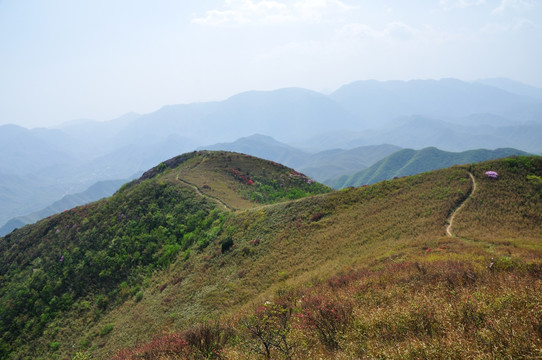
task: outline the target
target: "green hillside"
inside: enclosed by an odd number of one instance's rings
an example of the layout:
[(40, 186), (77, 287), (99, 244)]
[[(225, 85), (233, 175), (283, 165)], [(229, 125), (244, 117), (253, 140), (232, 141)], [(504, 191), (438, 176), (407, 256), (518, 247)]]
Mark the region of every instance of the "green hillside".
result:
[(102, 312), (127, 299), (139, 295), (142, 282), (158, 269), (163, 269), (178, 257), (189, 258), (191, 251), (200, 251), (218, 237), (226, 217), (224, 211), (281, 201), (325, 192), (329, 189), (284, 166), (239, 154), (202, 152), (182, 155), (151, 169), (138, 180), (126, 185), (111, 198), (67, 211), (11, 233), (0, 240), (0, 273), (1, 279), (0, 326), (2, 359), (14, 350), (19, 354), (35, 354), (48, 349), (46, 345), (36, 348), (35, 340), (49, 335), (51, 326), (71, 319), (82, 311), (87, 314), (77, 321), (88, 321), (87, 316), (99, 318)]
[(337, 189), (344, 188), (350, 186), (359, 186), (367, 184), (372, 184), (383, 180), (387, 180), (397, 177), (413, 175), (428, 171), (449, 167), (455, 165), (466, 164), (517, 155), (528, 155), (524, 152), (516, 149), (507, 148), (492, 150), (481, 149), (477, 150), (470, 150), (458, 153), (443, 151), (433, 147), (429, 147), (421, 150), (405, 149), (398, 151), (383, 159), (377, 162), (373, 165), (351, 176), (342, 176), (325, 183)]
[[(264, 358), (515, 358), (538, 357), (542, 350), (542, 261), (542, 157), (521, 157), (445, 169), (362, 187), (334, 192), (281, 165), (239, 154), (220, 152), (202, 152), (183, 155), (163, 163), (124, 187), (111, 198), (45, 219), (0, 239), (0, 310), (1, 358), (64, 359), (173, 359), (196, 358), (249, 359)], [(459, 206), (453, 222), (452, 236), (446, 236), (446, 221)], [(483, 173), (489, 169), (500, 173), (497, 180), (487, 178)], [(469, 172), (474, 175), (477, 188), (474, 192)]]

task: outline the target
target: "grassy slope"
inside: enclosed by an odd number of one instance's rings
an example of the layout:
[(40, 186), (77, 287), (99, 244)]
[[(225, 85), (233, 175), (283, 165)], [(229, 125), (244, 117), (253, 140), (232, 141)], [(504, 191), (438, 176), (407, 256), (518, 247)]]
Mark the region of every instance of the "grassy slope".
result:
[[(112, 333), (106, 351), (111, 347), (122, 347), (135, 341), (134, 333), (159, 333), (165, 323), (165, 329), (180, 329), (210, 316), (228, 313), (246, 307), (247, 302), (261, 301), (272, 296), (280, 287), (306, 283), (312, 279), (326, 277), (348, 266), (358, 266), (389, 258), (401, 259), (405, 254), (404, 248), (407, 243), (418, 247), (435, 246), (444, 229), (447, 213), (469, 188), (465, 170), (456, 169), (441, 173), (428, 174), (425, 178), (417, 177), (382, 183), (371, 187), (346, 191), (238, 212), (226, 222), (223, 237), (231, 234), (235, 244), (231, 252), (221, 254), (220, 241), (181, 266), (173, 266), (168, 274), (161, 274), (154, 279), (147, 296), (138, 304), (128, 302), (118, 312), (119, 318), (110, 318), (97, 325), (95, 332), (110, 320), (122, 329), (116, 334)], [(411, 204), (416, 210), (404, 211), (401, 204)], [(322, 213), (323, 217), (317, 221), (311, 221), (315, 215)], [(127, 333), (128, 328), (138, 328)], [(166, 286), (162, 291), (155, 290)]]
[[(530, 316), (528, 324), (517, 324), (517, 329), (531, 346), (529, 354), (541, 346), (532, 337), (542, 320), (525, 302), (540, 301), (540, 282), (528, 264), (540, 262), (541, 201), (537, 181), (526, 181), (527, 174), (542, 176), (542, 161), (538, 158), (526, 158), (516, 163), (498, 161), (470, 166), (479, 181), (479, 189), (454, 220), (454, 230), (461, 238), (445, 237), (446, 218), (471, 189), (467, 167), (457, 167), (294, 201), (256, 207), (249, 201), (233, 196), (240, 193), (251, 199), (256, 188), (247, 184), (247, 174), (262, 189), (258, 181), (263, 161), (236, 154), (190, 158), (180, 165), (179, 171), (166, 170), (159, 178), (161, 182), (180, 185), (211, 206), (218, 196), (230, 207), (240, 210), (227, 212), (220, 234), (207, 247), (192, 251), (186, 260), (182, 255), (164, 270), (153, 271), (135, 288), (141, 292), (140, 298), (129, 296), (110, 304), (100, 313), (93, 304), (87, 308), (76, 302), (65, 317), (47, 325), (45, 335), (33, 345), (48, 357), (62, 357), (83, 349), (99, 358), (108, 358), (116, 351), (162, 333), (179, 331), (206, 319), (218, 317), (233, 319), (233, 327), (242, 338), (248, 338), (234, 320), (264, 301), (275, 299), (287, 289), (296, 289), (310, 296), (320, 293), (340, 304), (344, 302), (351, 304), (353, 314), (341, 331), (340, 347), (330, 350), (313, 335), (293, 320), (289, 341), (295, 344), (300, 354), (330, 358), (376, 356), (400, 357), (401, 353), (427, 357), (420, 349), (427, 349), (458, 357), (467, 348), (484, 357), (493, 351), (468, 334), (451, 331), (460, 325), (466, 327), (470, 320), (485, 333), (488, 347), (496, 337), (487, 326), (481, 326), (469, 311), (480, 310), (482, 315), (506, 327), (524, 311)], [(225, 348), (229, 358), (255, 357), (238, 338)], [(492, 257), (497, 257), (499, 267), (510, 270), (491, 280), (484, 269)], [(500, 307), (507, 311), (498, 319), (492, 297), (500, 290), (512, 300)], [(489, 183), (482, 177), (486, 169), (498, 170), (501, 175), (499, 180)], [(474, 292), (486, 302), (466, 307), (461, 304)], [(419, 308), (428, 308), (436, 322), (427, 322)], [(196, 186), (207, 195), (203, 199), (194, 189), (179, 182), (178, 178)], [(223, 253), (221, 243), (227, 238), (235, 245)], [(361, 270), (347, 270), (336, 284), (332, 276), (348, 268)], [(296, 174), (274, 164), (277, 174)], [(514, 277), (514, 290), (509, 287), (510, 276)], [(50, 349), (53, 342), (58, 342), (58, 349)], [(450, 297), (448, 283), (456, 295)], [(306, 308), (297, 306), (296, 311), (303, 313)], [(486, 236), (489, 222), (492, 236)]]
[[(466, 203), (463, 211), (458, 214), (455, 229), (460, 237), (482, 241), (492, 244), (491, 250), (497, 250), (504, 246), (506, 254), (514, 253), (514, 248), (519, 249), (539, 248), (542, 237), (542, 184), (532, 175), (541, 176), (541, 157), (514, 157), (500, 161), (486, 162), (472, 167), (472, 172), (477, 179), (479, 190), (470, 201)], [(497, 180), (491, 179), (485, 175), (485, 171), (495, 171), (500, 175)], [(512, 241), (515, 244), (503, 245)], [(531, 180), (527, 177), (531, 174)], [(536, 257), (541, 253), (535, 253)]]
[[(171, 159), (148, 171), (138, 180), (124, 186), (113, 197), (57, 215), (18, 230), (0, 239), (0, 359), (13, 352), (19, 356), (38, 358), (38, 354), (56, 351), (63, 355), (68, 343), (86, 347), (87, 327), (127, 299), (133, 297), (139, 300), (143, 294), (141, 289), (154, 273), (164, 269), (175, 257), (188, 258), (191, 251), (202, 251), (222, 231), (225, 215), (213, 195), (215, 188), (223, 192), (224, 201), (232, 207), (252, 207), (254, 201), (269, 203), (330, 191), (327, 187), (321, 185), (286, 167), (244, 155), (219, 152), (202, 152), (187, 154)], [(215, 169), (213, 174), (208, 173), (208, 166)], [(196, 185), (183, 182), (185, 177)]]
[[(331, 350), (324, 345), (314, 329), (308, 331), (299, 318), (291, 319), (290, 343), (297, 348), (299, 358), (313, 357), (336, 358), (371, 357), (412, 358), (469, 358), (540, 356), (542, 331), (541, 262), (540, 186), (526, 179), (527, 174), (542, 176), (542, 158), (520, 158), (519, 163), (496, 161), (468, 167), (457, 167), (322, 196), (237, 213), (227, 220), (236, 244), (234, 250), (222, 255), (217, 245), (194, 258), (189, 271), (171, 270), (183, 279), (183, 285), (175, 285), (166, 277), (156, 281), (155, 288), (168, 285), (162, 292), (152, 290), (147, 308), (159, 308), (166, 314), (173, 311), (175, 320), (164, 328), (168, 331), (179, 330), (196, 321), (193, 311), (204, 309), (205, 316), (233, 314), (233, 327), (241, 338), (247, 338), (246, 330), (236, 319), (258, 311), (256, 307), (269, 299), (279, 304), (286, 289), (297, 291), (295, 311), (302, 314), (310, 311), (310, 305), (303, 305), (301, 300), (322, 295), (339, 309), (344, 305), (352, 310), (344, 328), (338, 335), (339, 348)], [(467, 239), (445, 237), (445, 218), (470, 189), (468, 168), (478, 177), (479, 189), (457, 217), (455, 230), (461, 237), (466, 228), (484, 234), (487, 229), (476, 221), (479, 210), (497, 223), (491, 237)], [(226, 349), (227, 358), (255, 358), (251, 345), (237, 338)], [(502, 175), (498, 181), (488, 182), (482, 173), (488, 169), (496, 169)], [(472, 211), (468, 205), (481, 201), (486, 205)], [(117, 345), (129, 344), (132, 340), (127, 334)], [(314, 214), (325, 214), (319, 221), (312, 221)], [(494, 257), (493, 272), (486, 269)], [(491, 205), (494, 200), (501, 203), (501, 209)], [(508, 224), (522, 224), (510, 231)], [(191, 321), (182, 321), (191, 312)], [(280, 352), (276, 351), (272, 355), (281, 358)]]
[(350, 186), (360, 186), (364, 184), (372, 184), (387, 179), (391, 179), (395, 177), (406, 176), (452, 166), (456, 164), (465, 164), (516, 155), (524, 155), (527, 153), (514, 149), (506, 149), (487, 150), (483, 149), (466, 151), (457, 153), (443, 151), (433, 147), (420, 150), (403, 149), (385, 158), (371, 166), (351, 176), (343, 176), (333, 181), (325, 182), (335, 188), (342, 188)]

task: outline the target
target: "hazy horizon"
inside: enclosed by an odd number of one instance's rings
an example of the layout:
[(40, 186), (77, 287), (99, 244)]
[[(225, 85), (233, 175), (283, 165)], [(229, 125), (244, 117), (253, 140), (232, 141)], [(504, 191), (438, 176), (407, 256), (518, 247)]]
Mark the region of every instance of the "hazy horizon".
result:
[(397, 0), (377, 2), (345, 0), (266, 0), (163, 1), (155, 3), (123, 0), (112, 2), (102, 0), (85, 3), (59, 0), (41, 1), (0, 0), (0, 42), (3, 52), (0, 63), (0, 125), (9, 123), (27, 127), (50, 126), (77, 119), (110, 120), (129, 112), (149, 113), (165, 105), (222, 100), (244, 91), (300, 87), (326, 93), (353, 81), (371, 79), (382, 81), (399, 80), (454, 78), (469, 81), (485, 78), (504, 77), (542, 88), (542, 50), (537, 45), (542, 43), (542, 2), (530, 0), (439, 0), (430, 5), (421, 1), (405, 3)]

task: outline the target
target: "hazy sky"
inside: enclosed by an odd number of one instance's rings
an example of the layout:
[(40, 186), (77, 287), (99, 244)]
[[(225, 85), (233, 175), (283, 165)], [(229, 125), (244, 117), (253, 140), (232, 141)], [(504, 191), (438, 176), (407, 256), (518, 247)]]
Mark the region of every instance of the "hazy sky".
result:
[(263, 90), (294, 86), (326, 91), (356, 80), (373, 79), (377, 80), (454, 77), (465, 80), (493, 77), (505, 77), (542, 87), (542, 0), (264, 0), (0, 0), (0, 124), (13, 123), (27, 127), (44, 126), (81, 118), (109, 120), (131, 111), (145, 113), (153, 111), (164, 105), (223, 99), (240, 92), (254, 89)]

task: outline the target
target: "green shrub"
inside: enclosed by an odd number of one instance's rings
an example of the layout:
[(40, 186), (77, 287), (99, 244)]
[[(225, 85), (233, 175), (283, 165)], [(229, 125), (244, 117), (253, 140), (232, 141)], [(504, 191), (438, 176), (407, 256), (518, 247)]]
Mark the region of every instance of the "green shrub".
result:
[(103, 327), (100, 332), (99, 335), (102, 337), (108, 334), (113, 330), (114, 326), (114, 324), (110, 323), (112, 324), (108, 324)]
[(527, 179), (534, 187), (540, 196), (542, 196), (542, 179), (540, 176), (532, 175), (527, 175)]
[(134, 300), (137, 302), (141, 301), (143, 297), (143, 293), (142, 291), (138, 291), (135, 295)]
[(177, 244), (168, 244), (163, 247), (161, 255), (158, 260), (158, 265), (162, 267), (165, 267), (171, 263), (182, 249), (181, 245)]
[(102, 295), (98, 295), (96, 299), (96, 303), (100, 309), (105, 310), (108, 304), (109, 300), (109, 299), (106, 295), (100, 294)]
[(91, 358), (92, 357), (88, 354), (84, 352), (76, 352), (74, 356), (73, 355), (72, 360), (90, 360)]
[(233, 239), (229, 236), (222, 240), (221, 247), (221, 252), (224, 253), (228, 251), (234, 244)]
[(533, 158), (528, 156), (515, 156), (517, 157), (512, 157), (504, 159), (501, 161), (504, 163), (510, 168), (512, 169), (516, 169), (521, 166), (527, 169), (530, 169), (534, 164)]
[(91, 303), (89, 301), (85, 300), (84, 300), (79, 303), (79, 308), (81, 311), (85, 311), (90, 309), (91, 307)]
[(163, 171), (167, 170), (168, 166), (163, 162), (159, 164), (156, 169), (157, 169), (157, 172), (160, 173), (165, 172)]

